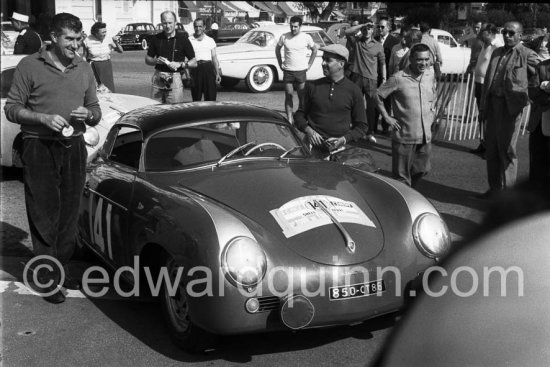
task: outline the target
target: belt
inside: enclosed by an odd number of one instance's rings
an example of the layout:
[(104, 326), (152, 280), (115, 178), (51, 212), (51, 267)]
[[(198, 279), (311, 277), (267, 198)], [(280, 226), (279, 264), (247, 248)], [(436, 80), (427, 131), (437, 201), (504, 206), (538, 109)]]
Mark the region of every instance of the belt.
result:
[(212, 61), (208, 60), (199, 60), (198, 59), (197, 64), (203, 64), (212, 63)]

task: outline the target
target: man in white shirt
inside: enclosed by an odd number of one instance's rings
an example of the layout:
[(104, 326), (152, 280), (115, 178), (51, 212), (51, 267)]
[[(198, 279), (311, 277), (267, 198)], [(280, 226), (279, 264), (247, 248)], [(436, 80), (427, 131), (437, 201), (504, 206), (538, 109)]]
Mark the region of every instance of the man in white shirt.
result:
[(204, 19), (198, 18), (194, 22), (194, 33), (189, 38), (194, 50), (197, 63), (197, 68), (192, 71), (192, 76), (193, 82), (191, 88), (191, 92), (193, 101), (201, 101), (204, 95), (204, 101), (215, 101), (217, 94), (217, 85), (221, 80), (221, 76), (219, 70), (219, 64), (216, 52), (216, 44), (213, 38), (209, 37), (204, 33), (205, 27)]
[[(276, 55), (279, 66), (284, 72), (283, 80), (285, 84), (285, 110), (289, 121), (293, 124), (293, 98), (294, 86), (296, 86), (299, 102), (299, 107), (302, 107), (304, 90), (306, 79), (306, 73), (312, 66), (316, 57), (318, 47), (313, 41), (310, 35), (300, 32), (302, 23), (301, 17), (297, 16), (293, 16), (290, 20), (290, 32), (283, 34), (279, 40), (275, 50)], [(284, 47), (285, 60), (282, 62), (281, 49)], [(308, 63), (307, 56), (307, 50), (311, 49), (311, 54)]]
[[(493, 51), (500, 47), (504, 47), (504, 42), (502, 36), (499, 34), (498, 29), (494, 24), (487, 24), (480, 32), (480, 40), (483, 41), (481, 50), (477, 57), (474, 72), (475, 89), (474, 93), (479, 111), (482, 91), (485, 77)], [(484, 141), (485, 133), (484, 129), (485, 125), (485, 118), (481, 115), (479, 116), (480, 136), (480, 143), (478, 147), (470, 150), (471, 153), (484, 155), (485, 151), (485, 146)]]

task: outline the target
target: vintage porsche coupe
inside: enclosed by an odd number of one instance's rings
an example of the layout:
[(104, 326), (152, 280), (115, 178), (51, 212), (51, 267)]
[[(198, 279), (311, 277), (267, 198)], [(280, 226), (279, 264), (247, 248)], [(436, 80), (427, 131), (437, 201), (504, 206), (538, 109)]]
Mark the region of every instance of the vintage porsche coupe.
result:
[[(127, 113), (113, 126), (97, 157), (89, 163), (79, 222), (80, 243), (98, 254), (105, 262), (115, 268), (137, 264), (156, 280), (165, 275), (159, 295), (169, 332), (179, 346), (190, 351), (203, 349), (206, 336), (213, 334), (235, 334), (352, 324), (401, 309), (406, 295), (425, 268), (435, 264), (450, 246), (450, 236), (446, 225), (432, 205), (417, 192), (389, 178), (366, 172), (345, 164), (311, 158), (308, 146), (303, 143), (294, 127), (278, 113), (262, 107), (230, 102), (194, 102), (143, 107)], [(147, 285), (147, 281), (134, 277), (130, 281)]]

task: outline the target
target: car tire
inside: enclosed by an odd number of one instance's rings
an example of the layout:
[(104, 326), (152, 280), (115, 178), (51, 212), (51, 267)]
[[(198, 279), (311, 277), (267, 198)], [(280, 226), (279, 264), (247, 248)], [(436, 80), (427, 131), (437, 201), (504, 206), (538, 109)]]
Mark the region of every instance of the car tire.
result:
[(258, 65), (251, 68), (245, 79), (245, 83), (250, 91), (256, 93), (262, 93), (266, 92), (270, 90), (275, 80), (275, 72), (270, 66), (266, 65)]
[(239, 82), (240, 80), (235, 78), (227, 77), (222, 77), (221, 80), (221, 86), (227, 88), (232, 88), (236, 86)]
[(141, 49), (143, 50), (147, 50), (148, 48), (148, 43), (147, 39), (144, 38), (141, 42)]
[[(176, 289), (175, 294), (171, 294), (166, 281), (162, 282), (161, 300), (162, 310), (166, 326), (173, 341), (177, 346), (190, 353), (202, 353), (214, 340), (214, 336), (194, 324), (190, 318), (186, 292), (184, 283), (180, 281)], [(177, 270), (179, 266), (171, 255), (164, 253), (161, 262), (168, 273), (171, 285), (176, 278)]]

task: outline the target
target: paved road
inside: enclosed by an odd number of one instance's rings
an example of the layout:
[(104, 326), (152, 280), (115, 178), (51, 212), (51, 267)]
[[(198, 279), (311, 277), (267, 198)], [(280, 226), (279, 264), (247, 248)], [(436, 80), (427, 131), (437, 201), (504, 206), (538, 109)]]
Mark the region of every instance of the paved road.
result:
[[(169, 366), (184, 362), (198, 366), (217, 366), (246, 364), (269, 366), (304, 366), (308, 365), (325, 366), (367, 366), (380, 350), (395, 321), (392, 316), (354, 326), (320, 330), (222, 338), (218, 348), (202, 356), (189, 355), (175, 348), (167, 337), (162, 324), (159, 305), (149, 299), (122, 299), (112, 294), (96, 299), (82, 298), (78, 292), (72, 293), (66, 303), (57, 306), (48, 304), (21, 286), (23, 263), (31, 257), (31, 248), (24, 206), (23, 187), (18, 172), (5, 169), (1, 183), (1, 253), (0, 282), (2, 325), (2, 359), (5, 366), (64, 365), (139, 366), (146, 365)], [(477, 228), (487, 203), (472, 196), (486, 189), (485, 162), (466, 150), (477, 145), (475, 141), (437, 143), (433, 150), (433, 171), (421, 184), (419, 189), (440, 211), (451, 229), (454, 240), (460, 240)], [(114, 64), (118, 92), (147, 96), (149, 92), (148, 82), (152, 68), (144, 65), (144, 51), (128, 51), (123, 56), (115, 55)], [(250, 94), (241, 82), (233, 91), (219, 90), (219, 100), (232, 100), (259, 104), (281, 111), (284, 98), (282, 85), (276, 85), (273, 91), (265, 94)], [(391, 165), (389, 140), (380, 137), (378, 144), (362, 144), (371, 151), (382, 175), (389, 175)], [(527, 136), (519, 138), (520, 166), (520, 177), (527, 177)], [(91, 263), (74, 263), (73, 271), (81, 271)]]

